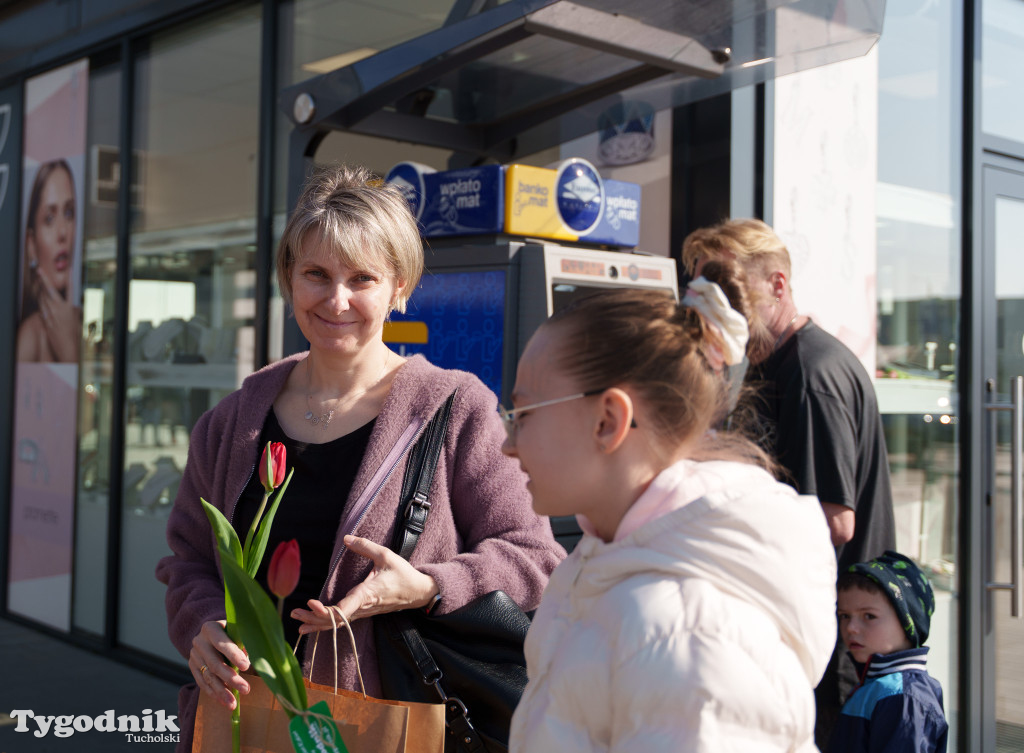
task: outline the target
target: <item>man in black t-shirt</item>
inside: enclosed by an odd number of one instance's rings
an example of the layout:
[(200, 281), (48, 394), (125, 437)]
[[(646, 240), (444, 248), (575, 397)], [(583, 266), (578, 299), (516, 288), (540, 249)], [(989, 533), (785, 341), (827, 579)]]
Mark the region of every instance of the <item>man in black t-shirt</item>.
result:
[[(799, 313), (790, 290), (791, 267), (787, 248), (769, 226), (759, 220), (731, 220), (693, 232), (684, 242), (682, 260), (685, 268), (696, 276), (706, 261), (725, 258), (737, 261), (746, 277), (744, 284), (754, 310), (749, 357), (752, 365), (745, 380), (758, 390), (757, 408), (761, 422), (761, 442), (787, 472), (785, 480), (802, 493), (816, 495), (822, 505), (837, 554), (839, 572), (854, 563), (870, 560), (896, 547), (890, 476), (884, 434), (873, 385), (863, 365), (847, 347)], [(837, 650), (816, 692), (817, 709), (816, 742), (823, 749), (843, 703), (857, 681), (852, 664), (838, 641)]]
[(767, 447), (791, 476), (787, 480), (803, 493), (814, 494), (822, 501), (852, 509), (855, 520), (850, 539), (835, 539), (839, 572), (845, 571), (850, 565), (880, 556), (873, 553), (895, 547), (892, 497), (885, 440), (874, 388), (861, 362), (837, 339), (808, 320), (748, 375), (748, 381), (759, 387), (758, 411), (769, 441)]

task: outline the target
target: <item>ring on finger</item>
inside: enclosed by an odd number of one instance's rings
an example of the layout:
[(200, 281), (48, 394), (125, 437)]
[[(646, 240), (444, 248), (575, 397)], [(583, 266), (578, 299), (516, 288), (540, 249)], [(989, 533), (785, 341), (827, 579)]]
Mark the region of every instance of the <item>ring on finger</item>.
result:
[(200, 668), (200, 672), (201, 676), (205, 679), (206, 675), (204, 674), (208, 671), (208, 666), (204, 663)]

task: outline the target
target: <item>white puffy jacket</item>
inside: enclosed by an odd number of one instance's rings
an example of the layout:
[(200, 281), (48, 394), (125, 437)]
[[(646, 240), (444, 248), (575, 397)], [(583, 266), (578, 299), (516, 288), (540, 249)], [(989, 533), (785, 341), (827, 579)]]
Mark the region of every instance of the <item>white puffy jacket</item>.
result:
[(579, 751), (754, 753), (761, 751), (814, 751), (814, 688), (824, 671), (835, 644), (835, 555), (821, 508), (815, 497), (801, 496), (755, 466), (725, 461), (702, 462), (681, 461), (660, 474), (633, 507), (655, 511), (641, 526), (608, 544), (588, 534), (552, 575), (526, 641), (529, 684), (512, 721), (510, 753), (568, 753)]

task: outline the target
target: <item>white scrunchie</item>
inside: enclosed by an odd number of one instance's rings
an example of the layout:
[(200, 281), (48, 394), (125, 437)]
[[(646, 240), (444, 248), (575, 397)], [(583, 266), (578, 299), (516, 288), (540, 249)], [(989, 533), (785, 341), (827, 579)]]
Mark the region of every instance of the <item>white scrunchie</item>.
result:
[(718, 284), (701, 276), (689, 282), (682, 300), (683, 304), (696, 310), (720, 338), (724, 363), (731, 366), (742, 362), (749, 337), (747, 321), (741, 314), (732, 308), (726, 296)]

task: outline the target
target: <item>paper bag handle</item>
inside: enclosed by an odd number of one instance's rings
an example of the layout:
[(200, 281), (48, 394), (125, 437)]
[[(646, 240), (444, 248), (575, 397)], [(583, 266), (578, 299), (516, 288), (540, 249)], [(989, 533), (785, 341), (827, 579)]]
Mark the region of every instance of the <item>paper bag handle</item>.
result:
[[(354, 634), (348, 619), (337, 605), (326, 607), (332, 623), (332, 641), (334, 653), (334, 694), (337, 695), (338, 685), (337, 662), (338, 653), (337, 646), (337, 624), (335, 618), (335, 613), (340, 617), (348, 633), (356, 666), (361, 691), (365, 700), (367, 696), (361, 672)], [(315, 662), (316, 649), (321, 631), (317, 631), (311, 655), (310, 670), (310, 679), (312, 679), (313, 669)]]

